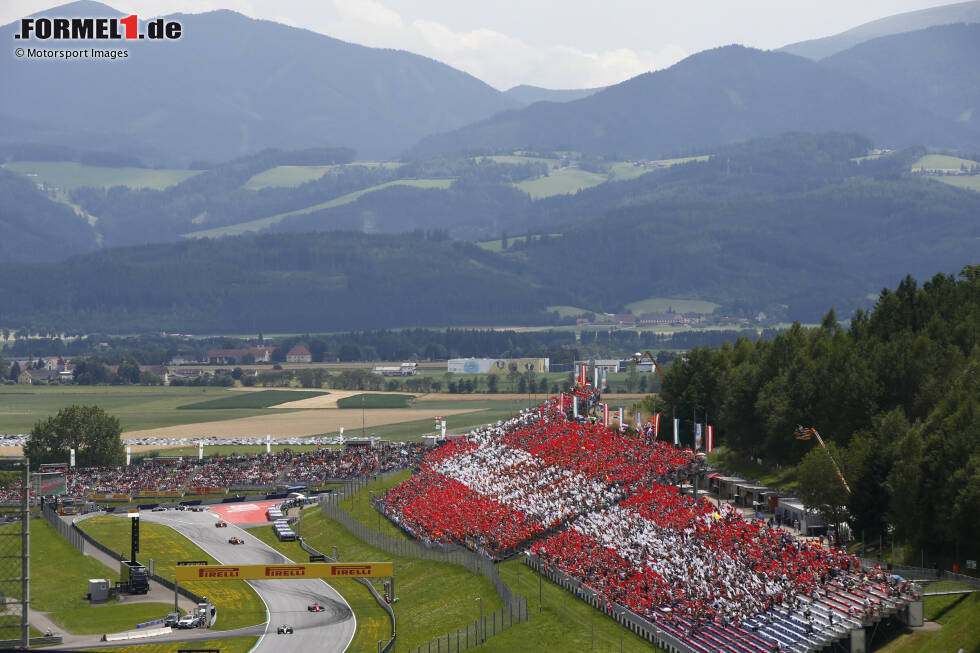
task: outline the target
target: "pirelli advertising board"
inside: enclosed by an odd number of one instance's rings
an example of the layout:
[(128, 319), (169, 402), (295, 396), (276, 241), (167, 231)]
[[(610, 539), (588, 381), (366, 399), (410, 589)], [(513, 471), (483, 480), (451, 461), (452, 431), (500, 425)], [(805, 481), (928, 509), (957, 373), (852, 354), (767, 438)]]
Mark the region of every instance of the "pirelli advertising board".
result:
[(365, 563), (318, 563), (285, 565), (237, 565), (179, 566), (175, 568), (177, 582), (219, 580), (295, 579), (322, 578), (367, 578), (392, 577), (394, 565), (390, 562), (367, 562)]

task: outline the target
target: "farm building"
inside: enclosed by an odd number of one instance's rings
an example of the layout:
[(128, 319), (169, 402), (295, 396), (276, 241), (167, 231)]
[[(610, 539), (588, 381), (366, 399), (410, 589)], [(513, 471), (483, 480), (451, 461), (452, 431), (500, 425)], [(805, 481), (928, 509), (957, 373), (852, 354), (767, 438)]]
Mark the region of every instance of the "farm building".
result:
[(418, 367), (417, 363), (411, 362), (406, 362), (396, 366), (376, 366), (372, 369), (372, 373), (387, 377), (415, 376), (418, 372)]
[(312, 354), (304, 345), (296, 345), (287, 352), (286, 359), (286, 363), (312, 363)]

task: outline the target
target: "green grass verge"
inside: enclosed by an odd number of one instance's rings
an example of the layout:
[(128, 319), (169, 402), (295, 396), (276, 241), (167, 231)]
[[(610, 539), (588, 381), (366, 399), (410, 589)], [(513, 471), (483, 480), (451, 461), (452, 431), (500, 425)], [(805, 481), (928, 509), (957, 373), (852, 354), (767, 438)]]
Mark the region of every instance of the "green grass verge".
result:
[[(378, 604), (367, 588), (353, 579), (331, 580), (329, 584), (340, 593), (351, 607), (356, 616), (357, 627), (354, 638), (347, 650), (352, 653), (357, 652), (371, 653), (376, 651), (377, 641), (390, 639), (392, 627), (389, 616)], [(308, 559), (308, 555), (297, 542), (281, 542), (275, 537), (271, 525), (249, 529), (250, 533), (296, 562), (302, 562)], [(304, 520), (301, 530), (310, 524)], [(310, 507), (308, 514), (319, 509)]]
[[(394, 556), (364, 543), (336, 522), (323, 516), (317, 511), (312, 511), (301, 520), (300, 532), (310, 545), (320, 550), (329, 552), (331, 546), (337, 546), (340, 561), (390, 561), (394, 563), (397, 601), (393, 604), (398, 630), (397, 650), (402, 651), (426, 643), (476, 619), (479, 609), (475, 599), (482, 597), (485, 613), (500, 609), (502, 604), (491, 583), (482, 576), (455, 565)], [(376, 640), (368, 643), (364, 651), (376, 651)]]
[(547, 651), (551, 650), (572, 651), (619, 651), (622, 636), (622, 651), (650, 652), (658, 649), (649, 643), (601, 612), (594, 610), (588, 605), (546, 578), (539, 579), (538, 575), (517, 558), (497, 566), (501, 577), (511, 589), (528, 597), (529, 622), (517, 625), (490, 639), (480, 650), (504, 653), (510, 651)]
[(898, 635), (879, 648), (875, 649), (877, 653), (931, 653), (935, 651), (954, 651), (963, 650), (973, 653), (980, 651), (980, 594), (975, 593), (966, 595), (938, 597), (928, 597), (924, 599), (925, 616), (927, 620), (938, 622), (941, 626), (938, 630), (926, 631), (908, 631)]
[(164, 618), (173, 609), (172, 604), (162, 603), (117, 603), (99, 607), (90, 607), (85, 605), (72, 609), (59, 612), (51, 617), (67, 631), (76, 634), (92, 634), (113, 633), (136, 629), (137, 624)]
[(420, 188), (433, 188), (448, 189), (453, 179), (404, 179), (388, 182), (346, 194), (334, 199), (304, 208), (233, 225), (198, 231), (184, 234), (184, 238), (213, 238), (230, 235), (239, 235), (243, 233), (258, 231), (292, 216), (302, 215), (347, 204), (355, 201), (365, 194), (396, 185), (410, 186)]
[(238, 637), (210, 640), (195, 640), (191, 642), (177, 642), (150, 644), (133, 646), (105, 648), (93, 648), (85, 650), (95, 653), (118, 653), (122, 651), (138, 653), (176, 653), (181, 650), (215, 649), (225, 653), (249, 653), (259, 640), (255, 637)]
[(44, 162), (18, 161), (4, 164), (4, 168), (25, 175), (36, 175), (28, 178), (34, 181), (65, 190), (69, 190), (81, 187), (99, 187), (126, 186), (130, 188), (140, 188), (163, 189), (181, 182), (202, 172), (195, 170), (157, 169), (125, 167), (116, 168), (86, 165), (74, 162)]
[(224, 409), (258, 409), (267, 408), (289, 402), (302, 400), (330, 393), (320, 391), (264, 390), (255, 392), (237, 392), (232, 395), (211, 400), (178, 406), (179, 410)]
[(368, 408), (405, 408), (409, 407), (409, 402), (414, 399), (414, 395), (400, 394), (373, 394), (365, 393), (346, 397), (338, 400), (337, 407), (341, 409)]
[[(89, 578), (104, 578), (112, 582), (119, 579), (118, 569), (112, 570), (94, 558), (81, 554), (44, 519), (33, 519), (31, 523), (31, 600), (33, 610), (49, 613), (51, 619), (68, 632), (78, 634), (93, 634), (117, 632), (135, 628), (138, 623), (164, 617), (169, 610), (169, 605), (156, 603), (123, 603), (112, 601), (100, 606), (91, 606), (85, 598)], [(8, 532), (16, 530), (20, 524), (5, 524), (2, 529)]]
[(648, 313), (665, 313), (669, 311), (676, 313), (686, 313), (690, 312), (708, 314), (712, 313), (720, 305), (713, 302), (701, 300), (673, 298), (652, 297), (627, 304), (625, 308), (637, 315)]
[[(265, 605), (255, 591), (244, 581), (228, 581), (217, 583), (184, 583), (185, 587), (195, 593), (206, 596), (218, 607), (217, 630), (227, 630), (264, 623), (266, 618)], [(156, 574), (173, 580), (176, 560), (207, 560), (214, 565), (218, 562), (182, 535), (164, 525), (146, 522), (140, 524), (140, 559), (145, 563), (150, 559), (154, 560)], [(131, 530), (129, 519), (113, 516), (103, 516), (80, 521), (81, 528), (101, 543), (118, 552), (128, 551)]]
[(182, 411), (176, 410), (179, 406), (204, 399), (228, 397), (249, 394), (225, 388), (150, 386), (0, 386), (0, 433), (28, 433), (37, 421), (55, 415), (60, 409), (74, 404), (85, 405), (97, 405), (120, 419), (124, 431), (215, 421), (275, 413), (276, 409), (229, 409)]

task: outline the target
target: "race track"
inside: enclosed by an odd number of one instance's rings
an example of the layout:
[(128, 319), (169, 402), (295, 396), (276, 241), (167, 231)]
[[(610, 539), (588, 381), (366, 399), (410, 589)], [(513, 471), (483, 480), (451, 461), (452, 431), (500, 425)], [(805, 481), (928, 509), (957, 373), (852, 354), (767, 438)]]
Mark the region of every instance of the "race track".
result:
[[(253, 653), (289, 653), (295, 651), (316, 651), (326, 653), (342, 653), (349, 645), (356, 629), (356, 620), (350, 607), (338, 592), (321, 580), (304, 579), (300, 580), (269, 580), (249, 581), (265, 602), (271, 615), (265, 633)], [(215, 528), (217, 517), (214, 513), (169, 510), (164, 512), (141, 512), (141, 519), (170, 526), (188, 538), (222, 564), (280, 564), (292, 561), (239, 527), (230, 524), (227, 528)], [(276, 628), (282, 624), (288, 624), (294, 627), (293, 635), (276, 635)], [(307, 606), (317, 601), (326, 608), (324, 612), (316, 613), (307, 611)], [(227, 542), (234, 535), (246, 541), (244, 545), (232, 545)], [(218, 620), (220, 624), (221, 613), (219, 608)]]

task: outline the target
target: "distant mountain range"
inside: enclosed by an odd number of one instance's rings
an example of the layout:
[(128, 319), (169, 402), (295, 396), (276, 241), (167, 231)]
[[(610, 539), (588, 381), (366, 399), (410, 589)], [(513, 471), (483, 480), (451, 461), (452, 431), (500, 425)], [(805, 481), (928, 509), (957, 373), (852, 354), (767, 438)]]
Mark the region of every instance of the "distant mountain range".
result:
[[(520, 110), (501, 112), (481, 122), (424, 139), (407, 154), (415, 158), (454, 152), (488, 150), (499, 148), (567, 149), (602, 155), (614, 154), (626, 157), (656, 158), (789, 131), (856, 131), (870, 136), (876, 143), (894, 147), (916, 144), (949, 148), (977, 148), (980, 144), (980, 133), (835, 68), (785, 53), (768, 52), (737, 46), (730, 46), (698, 53), (665, 70), (641, 75), (582, 99), (559, 104), (547, 103), (535, 104)], [(875, 62), (887, 68), (890, 62)]]
[(603, 87), (587, 89), (549, 89), (528, 85), (520, 85), (508, 89), (505, 94), (524, 105), (532, 104), (539, 101), (560, 102), (567, 102), (589, 96), (602, 89)]
[(909, 32), (939, 25), (958, 23), (980, 23), (980, 0), (969, 1), (899, 14), (866, 23), (836, 35), (794, 43), (779, 50), (816, 60), (820, 60), (866, 41), (880, 37)]
[[(844, 316), (892, 280), (911, 274), (923, 281), (936, 272), (954, 273), (976, 260), (976, 243), (980, 237), (980, 194), (906, 173), (923, 152), (920, 147), (864, 159), (871, 143), (854, 134), (789, 134), (723, 148), (711, 159), (677, 164), (639, 177), (541, 201), (512, 204), (513, 187), (481, 183), (447, 190), (390, 187), (369, 207), (378, 223), (404, 215), (400, 207), (419, 204), (432, 225), (493, 219), (493, 214), (468, 218), (466, 202), (475, 197), (487, 213), (520, 214), (527, 231), (512, 231), (507, 248), (454, 241), (442, 226), (395, 234), (369, 234), (335, 230), (318, 233), (278, 233), (106, 249), (58, 262), (0, 263), (0, 325), (120, 332), (167, 330), (207, 332), (294, 332), (412, 326), (550, 324), (558, 319), (546, 310), (547, 305), (571, 305), (617, 313), (625, 304), (653, 296), (698, 298), (719, 302), (724, 314), (754, 316), (759, 310), (781, 318), (815, 320), (832, 305)], [(221, 195), (222, 181), (250, 174), (247, 162), (199, 175), (184, 183)], [(159, 195), (124, 195), (122, 205), (157, 204)], [(451, 193), (444, 202), (430, 193)]]
[[(439, 62), (409, 52), (363, 47), (308, 31), (225, 11), (167, 17), (182, 22), (183, 36), (176, 42), (112, 43), (130, 50), (125, 61), (49, 61), (0, 56), (0, 78), (11, 92), (0, 93), (0, 141), (44, 142), (90, 149), (107, 149), (107, 143), (150, 160), (181, 164), (194, 160), (221, 161), (269, 147), (351, 146), (364, 158), (389, 158), (432, 132), (459, 127), (522, 104), (470, 75)], [(50, 16), (122, 16), (101, 3), (83, 1), (57, 7), (39, 14)], [(13, 44), (13, 24), (0, 28), (0, 39)], [(91, 42), (59, 41), (59, 47), (91, 47)], [(24, 46), (51, 46), (51, 42), (23, 42)]]
[(956, 121), (980, 132), (980, 23), (939, 26), (912, 32), (874, 39), (824, 59), (821, 63), (855, 77), (893, 97), (899, 98), (907, 104), (920, 106), (943, 118)]

